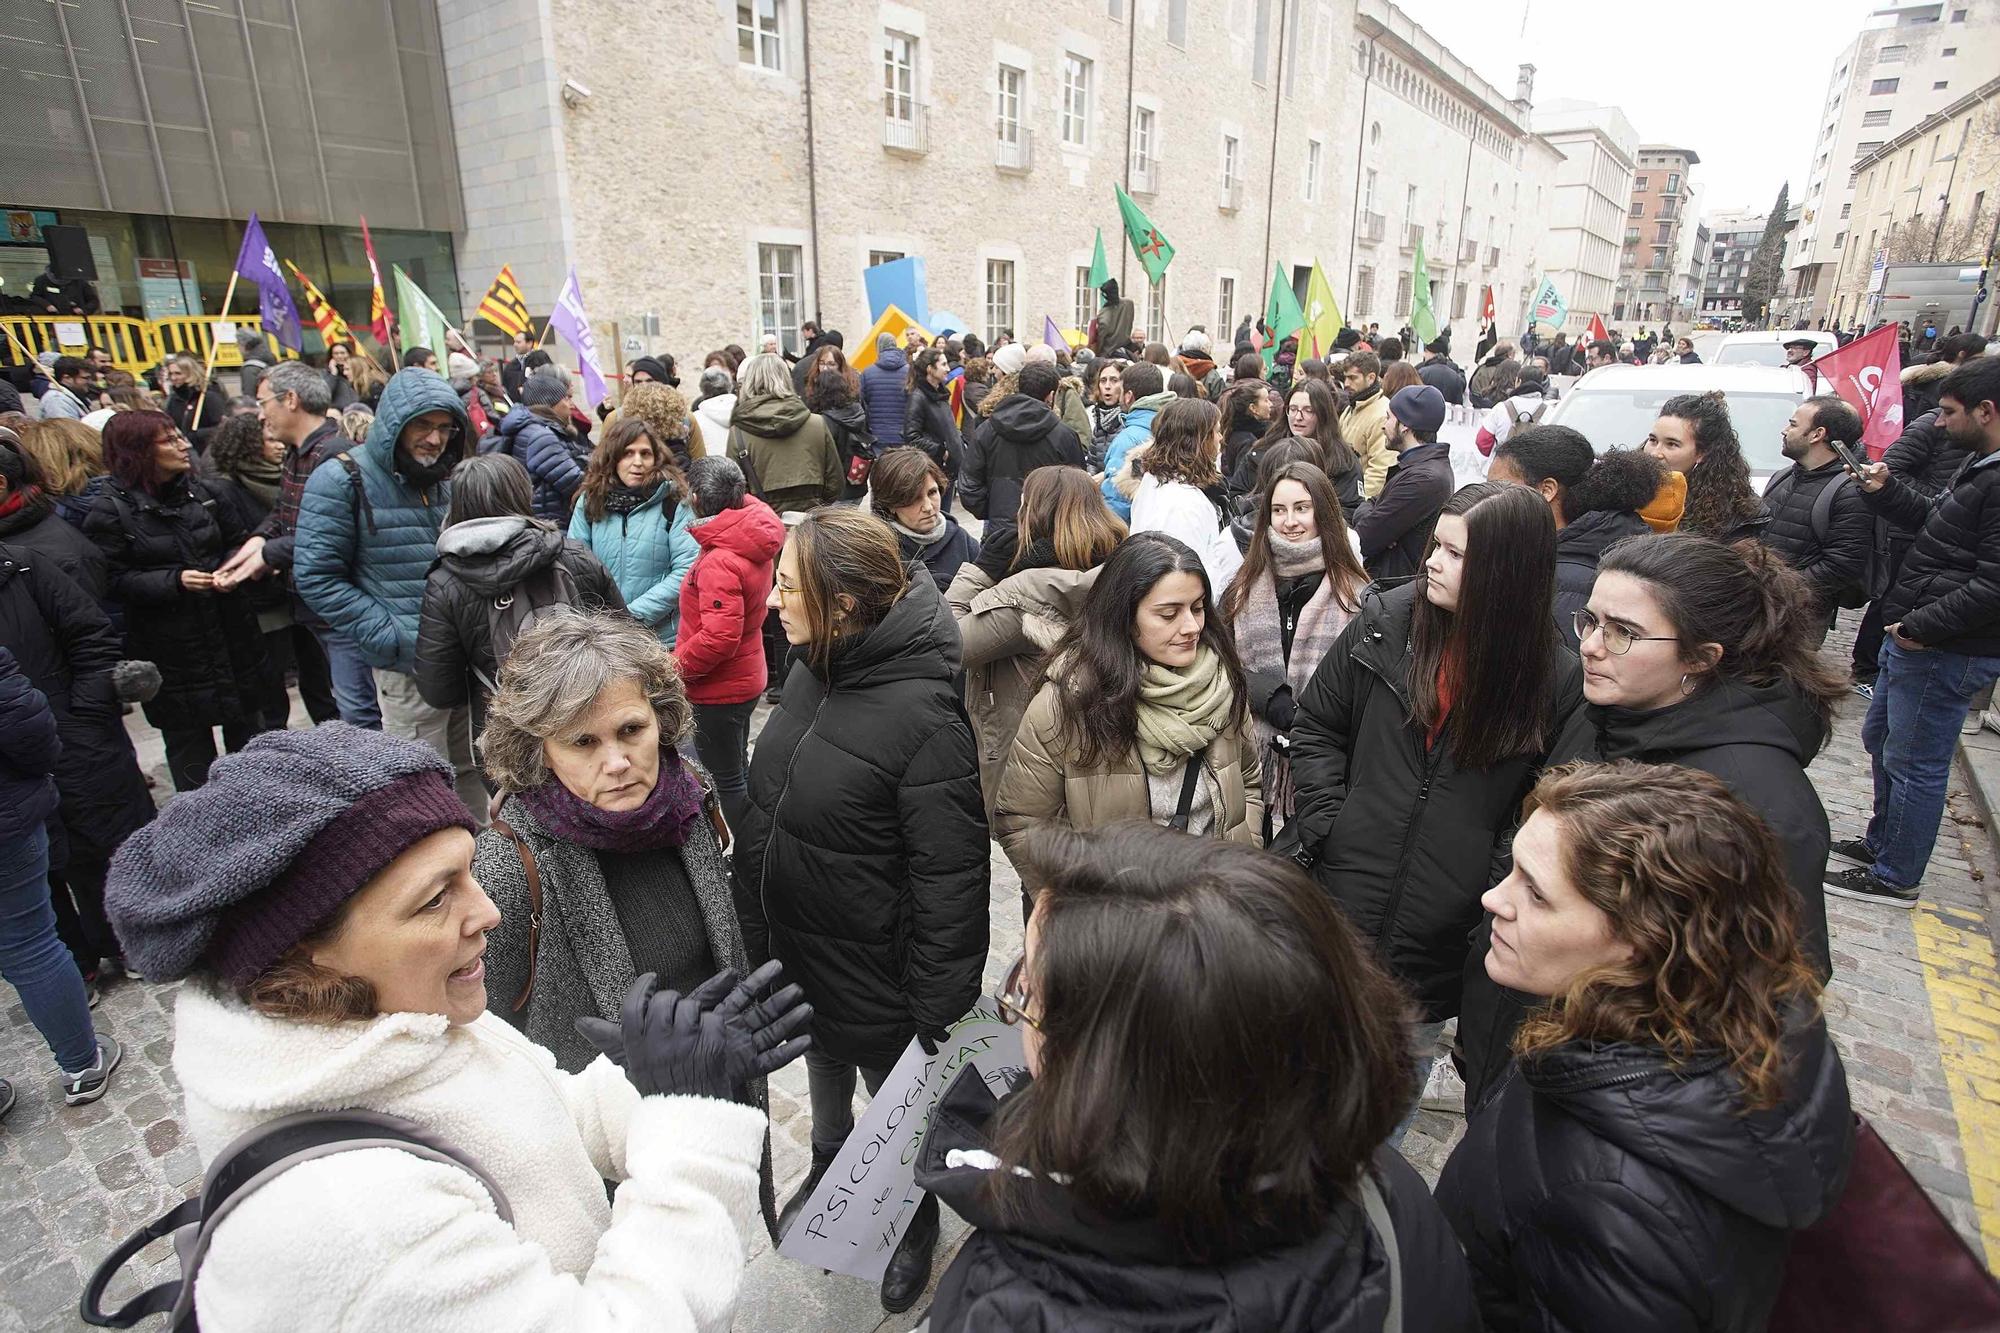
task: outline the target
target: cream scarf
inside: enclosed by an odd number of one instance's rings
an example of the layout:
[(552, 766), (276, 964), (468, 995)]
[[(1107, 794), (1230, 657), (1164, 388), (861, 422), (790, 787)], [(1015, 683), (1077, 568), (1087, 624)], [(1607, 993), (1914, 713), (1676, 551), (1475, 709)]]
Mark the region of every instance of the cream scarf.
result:
[(1181, 671), (1149, 662), (1142, 673), (1137, 704), (1137, 742), (1140, 759), (1148, 773), (1166, 773), (1185, 764), (1188, 758), (1210, 744), (1226, 726), (1234, 701), (1227, 674), (1214, 650), (1203, 644), (1191, 666)]

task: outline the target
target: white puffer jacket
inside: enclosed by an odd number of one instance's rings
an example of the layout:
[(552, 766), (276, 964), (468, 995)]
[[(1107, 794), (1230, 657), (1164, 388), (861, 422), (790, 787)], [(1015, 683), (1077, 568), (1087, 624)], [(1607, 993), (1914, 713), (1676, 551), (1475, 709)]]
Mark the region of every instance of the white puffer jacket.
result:
[[(204, 1162), (256, 1124), (296, 1111), (359, 1108), (401, 1115), (434, 1131), (478, 1160), (508, 1195), (515, 1223), (502, 1223), (484, 1187), (465, 1171), (393, 1149), (354, 1150), (295, 1167), (248, 1198), (217, 1230), (196, 1287), (198, 1316), (208, 1333), (260, 1330), (526, 1331), (727, 1329), (746, 1260), (743, 1237), (754, 1223), (765, 1116), (754, 1108), (699, 1097), (639, 1097), (622, 1072), (602, 1057), (576, 1076), (560, 1073), (551, 1056), (491, 1013), (458, 1028), (439, 1015), (402, 1013), (328, 1027), (264, 1017), (230, 996), (191, 983), (179, 993), (174, 1064), (186, 1096), (188, 1118)], [(616, 1218), (605, 1200), (603, 1178), (620, 1180)]]

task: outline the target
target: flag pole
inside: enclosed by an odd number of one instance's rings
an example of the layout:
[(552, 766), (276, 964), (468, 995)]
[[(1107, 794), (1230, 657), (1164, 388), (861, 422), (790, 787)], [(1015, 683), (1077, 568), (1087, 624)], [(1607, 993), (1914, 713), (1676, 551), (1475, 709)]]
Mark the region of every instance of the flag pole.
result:
[[(215, 324), (208, 323), (207, 350), (203, 370), (202, 383), (193, 413), (190, 418), (190, 431), (198, 430), (207, 391), (212, 376), (217, 344)], [(240, 274), (236, 269), (232, 267), (219, 319), (227, 320)]]

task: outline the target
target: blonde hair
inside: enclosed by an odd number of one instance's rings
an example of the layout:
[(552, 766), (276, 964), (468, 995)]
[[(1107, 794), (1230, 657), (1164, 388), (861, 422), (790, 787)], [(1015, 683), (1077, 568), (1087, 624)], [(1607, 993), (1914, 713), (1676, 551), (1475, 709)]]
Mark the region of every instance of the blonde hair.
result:
[(63, 418), (47, 418), (22, 423), (17, 432), (25, 449), (34, 459), (43, 477), (46, 490), (52, 495), (65, 496), (79, 493), (90, 479), (106, 473), (100, 433), (78, 420)]
[(760, 353), (746, 360), (737, 376), (738, 398), (766, 397), (798, 397), (789, 367), (781, 355), (773, 353)]

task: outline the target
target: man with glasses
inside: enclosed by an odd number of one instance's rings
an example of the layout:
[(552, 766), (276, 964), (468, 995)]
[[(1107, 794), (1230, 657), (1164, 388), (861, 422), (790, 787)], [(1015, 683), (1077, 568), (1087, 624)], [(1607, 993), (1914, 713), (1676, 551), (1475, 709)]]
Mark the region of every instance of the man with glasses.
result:
[(308, 607), (353, 646), (374, 671), (384, 731), (428, 743), (456, 767), (458, 794), (483, 824), (487, 800), (473, 757), (468, 709), (439, 710), (423, 703), (414, 679), (417, 627), (424, 585), (449, 500), (448, 474), (467, 453), (472, 428), (465, 406), (443, 377), (415, 368), (399, 371), (386, 386), (365, 442), (311, 473), (302, 498), (293, 569), (295, 586)]

